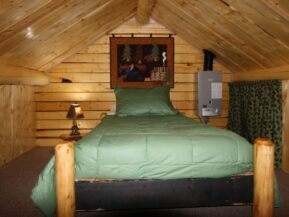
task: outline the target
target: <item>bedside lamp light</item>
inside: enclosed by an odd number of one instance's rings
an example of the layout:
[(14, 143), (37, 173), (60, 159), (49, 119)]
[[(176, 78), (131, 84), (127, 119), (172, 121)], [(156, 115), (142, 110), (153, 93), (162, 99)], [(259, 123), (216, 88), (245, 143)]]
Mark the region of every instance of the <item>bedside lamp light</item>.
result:
[(79, 104), (75, 103), (71, 104), (71, 105), (69, 109), (66, 117), (73, 120), (73, 126), (72, 126), (70, 135), (73, 136), (80, 135), (79, 129), (77, 123), (76, 119), (84, 118), (84, 117), (83, 113)]

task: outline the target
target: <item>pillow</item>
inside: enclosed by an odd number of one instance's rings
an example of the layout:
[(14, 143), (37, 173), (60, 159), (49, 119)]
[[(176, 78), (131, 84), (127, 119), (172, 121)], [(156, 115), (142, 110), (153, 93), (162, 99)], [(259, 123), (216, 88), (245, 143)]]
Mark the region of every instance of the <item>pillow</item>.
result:
[(115, 88), (116, 102), (116, 116), (138, 116), (161, 115), (174, 115), (178, 113), (171, 104), (169, 94), (169, 87), (165, 86), (164, 87), (148, 88), (125, 88), (117, 87)]

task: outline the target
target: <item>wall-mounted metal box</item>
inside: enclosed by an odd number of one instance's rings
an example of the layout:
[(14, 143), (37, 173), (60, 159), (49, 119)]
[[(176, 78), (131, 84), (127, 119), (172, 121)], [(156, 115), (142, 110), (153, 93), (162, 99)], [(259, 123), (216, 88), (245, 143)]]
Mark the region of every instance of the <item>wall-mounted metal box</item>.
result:
[(217, 71), (202, 71), (198, 72), (198, 115), (201, 117), (219, 116), (221, 115), (222, 107), (222, 76), (221, 72)]

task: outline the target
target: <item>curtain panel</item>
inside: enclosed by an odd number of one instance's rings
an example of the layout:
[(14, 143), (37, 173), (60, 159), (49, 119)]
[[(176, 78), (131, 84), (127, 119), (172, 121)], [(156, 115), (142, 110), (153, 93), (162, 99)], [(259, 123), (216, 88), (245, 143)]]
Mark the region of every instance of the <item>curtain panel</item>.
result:
[(228, 128), (247, 139), (252, 144), (257, 137), (266, 137), (271, 139), (275, 144), (275, 167), (280, 169), (282, 157), (282, 86), (282, 82), (277, 80), (268, 80), (264, 81), (233, 82), (229, 84), (229, 107)]

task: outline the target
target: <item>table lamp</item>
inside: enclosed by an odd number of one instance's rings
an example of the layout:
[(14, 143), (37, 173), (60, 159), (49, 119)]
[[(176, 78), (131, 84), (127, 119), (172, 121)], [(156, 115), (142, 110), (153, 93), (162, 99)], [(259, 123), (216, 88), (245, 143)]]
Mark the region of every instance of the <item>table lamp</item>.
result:
[(71, 105), (69, 109), (66, 117), (73, 120), (73, 126), (72, 126), (70, 135), (73, 136), (81, 135), (80, 134), (76, 119), (84, 118), (84, 117), (83, 113), (79, 104), (75, 103), (71, 104)]

